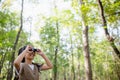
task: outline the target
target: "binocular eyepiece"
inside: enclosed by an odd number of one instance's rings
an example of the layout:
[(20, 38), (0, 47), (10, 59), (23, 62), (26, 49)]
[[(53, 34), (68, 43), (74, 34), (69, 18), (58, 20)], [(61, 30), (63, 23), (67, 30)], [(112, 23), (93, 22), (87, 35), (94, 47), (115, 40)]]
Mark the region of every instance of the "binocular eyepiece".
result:
[(35, 48), (33, 48), (28, 51), (31, 51), (35, 52), (39, 51)]

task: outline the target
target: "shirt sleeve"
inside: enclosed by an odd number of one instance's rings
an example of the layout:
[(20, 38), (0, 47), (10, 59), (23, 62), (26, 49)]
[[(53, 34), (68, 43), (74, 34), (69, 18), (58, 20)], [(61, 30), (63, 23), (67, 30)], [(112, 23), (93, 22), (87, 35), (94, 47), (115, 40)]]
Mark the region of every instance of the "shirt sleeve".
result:
[(39, 73), (41, 70), (41, 66), (42, 68), (43, 64), (40, 64), (39, 67)]
[(37, 66), (39, 73), (41, 70), (41, 66), (42, 68), (43, 64), (37, 63), (32, 63)]

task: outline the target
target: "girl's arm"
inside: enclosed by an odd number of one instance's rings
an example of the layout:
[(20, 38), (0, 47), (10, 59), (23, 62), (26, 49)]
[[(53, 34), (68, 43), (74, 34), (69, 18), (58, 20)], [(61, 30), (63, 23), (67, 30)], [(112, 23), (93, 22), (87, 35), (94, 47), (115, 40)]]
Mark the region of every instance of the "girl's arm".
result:
[(41, 68), (41, 70), (47, 70), (52, 68), (53, 66), (51, 62), (45, 54), (40, 50), (38, 50), (38, 54), (41, 55), (44, 60), (45, 60), (46, 64), (43, 64)]
[(24, 57), (25, 57), (26, 53), (27, 53), (31, 52), (28, 50), (32, 47), (28, 46), (27, 46), (25, 50), (14, 60), (14, 65), (15, 67), (19, 72), (20, 68), (20, 64)]

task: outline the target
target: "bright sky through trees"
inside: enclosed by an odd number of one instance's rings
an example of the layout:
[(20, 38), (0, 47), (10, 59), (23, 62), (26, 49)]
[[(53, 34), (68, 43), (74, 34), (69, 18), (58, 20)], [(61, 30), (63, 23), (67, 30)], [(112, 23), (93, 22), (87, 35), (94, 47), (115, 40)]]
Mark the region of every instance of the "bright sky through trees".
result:
[[(23, 12), (24, 20), (24, 25), (23, 29), (28, 32), (31, 33), (31, 38), (29, 39), (33, 41), (35, 40), (39, 40), (38, 34), (37, 32), (38, 28), (39, 28), (44, 25), (44, 21), (40, 18), (41, 15), (44, 16), (48, 17), (52, 15), (55, 15), (53, 11), (54, 11), (54, 0), (39, 0), (37, 3), (36, 0), (34, 5), (32, 2), (35, 2), (33, 1), (30, 2), (29, 0), (29, 4), (26, 0), (24, 2), (24, 14)], [(70, 1), (65, 3), (64, 0), (58, 0), (60, 1), (56, 3), (57, 7), (59, 10), (60, 11), (67, 9), (70, 9), (71, 8), (70, 3), (71, 3)], [(20, 3), (21, 4), (20, 0), (18, 1), (14, 1), (14, 3), (12, 3), (11, 10), (12, 11), (19, 12), (21, 8), (21, 7)]]
[[(44, 25), (44, 21), (42, 20), (41, 16), (45, 16), (48, 17), (52, 15), (55, 15), (54, 10), (54, 4), (55, 4), (54, 0), (43, 0), (33, 1), (29, 1), (25, 0), (24, 3), (24, 14), (23, 12), (24, 20), (24, 25), (23, 29), (28, 32), (30, 37), (29, 38), (30, 41), (34, 41), (39, 40), (38, 33), (37, 33), (39, 28)], [(64, 0), (59, 0), (56, 2), (57, 8), (60, 12), (61, 11), (68, 9), (72, 9), (71, 5), (71, 1), (68, 1), (64, 2)], [(14, 1), (11, 5), (12, 5), (10, 8), (10, 9), (12, 12), (16, 12), (19, 13), (21, 9), (21, 1), (19, 0), (18, 1)], [(98, 38), (103, 37), (103, 30), (99, 28), (98, 29), (96, 33), (101, 35), (96, 35), (98, 36), (100, 37)], [(33, 3), (34, 1), (34, 5)], [(77, 20), (77, 17), (76, 18)]]

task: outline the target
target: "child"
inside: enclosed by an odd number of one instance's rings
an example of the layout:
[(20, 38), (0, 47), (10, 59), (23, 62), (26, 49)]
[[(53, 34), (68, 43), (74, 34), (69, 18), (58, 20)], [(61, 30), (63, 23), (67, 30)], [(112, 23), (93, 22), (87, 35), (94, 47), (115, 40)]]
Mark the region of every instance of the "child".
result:
[[(16, 76), (14, 80), (16, 79), (17, 80), (17, 79), (20, 80), (39, 80), (39, 71), (42, 70), (47, 70), (52, 68), (52, 63), (51, 62), (43, 52), (39, 49), (34, 49), (32, 46), (28, 45), (29, 46), (25, 46), (20, 49), (18, 55), (19, 55), (14, 61), (14, 65), (16, 69), (16, 72), (18, 76), (18, 79)], [(45, 61), (47, 63), (43, 64), (39, 64), (35, 63), (32, 62), (36, 54), (40, 55)]]

